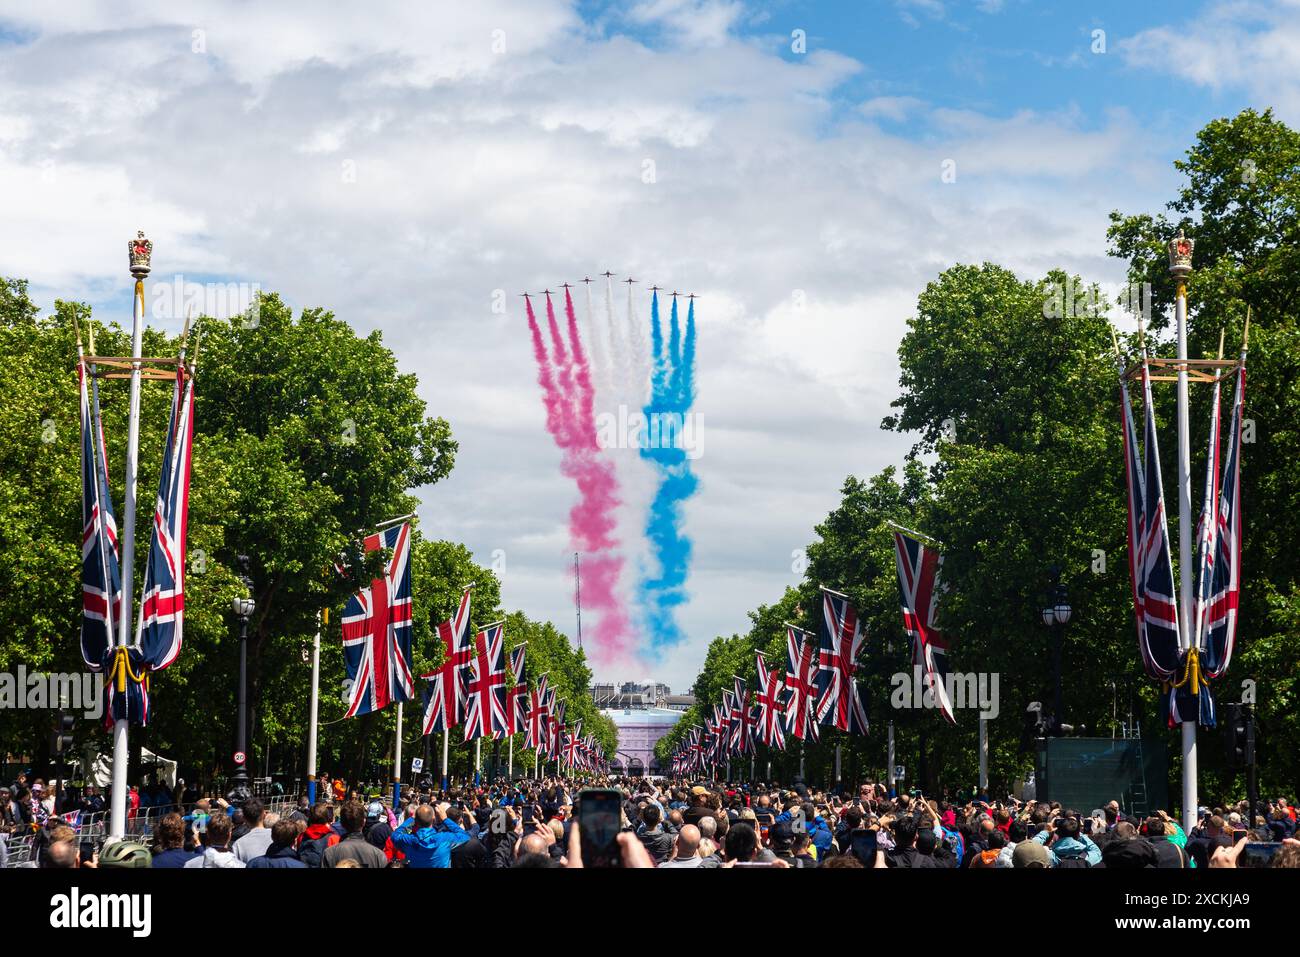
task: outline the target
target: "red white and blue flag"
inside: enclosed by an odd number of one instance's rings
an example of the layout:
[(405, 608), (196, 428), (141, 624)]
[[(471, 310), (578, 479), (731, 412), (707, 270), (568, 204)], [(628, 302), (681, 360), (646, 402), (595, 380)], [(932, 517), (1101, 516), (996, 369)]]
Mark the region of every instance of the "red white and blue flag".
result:
[(443, 643), (443, 662), (436, 671), (421, 676), (432, 681), (425, 696), (424, 734), (447, 730), (458, 725), (464, 716), (464, 678), (473, 653), (470, 619), (472, 586), (464, 589), (455, 617), (439, 624), (438, 633)]
[(755, 701), (758, 709), (757, 724), (757, 737), (765, 746), (783, 750), (785, 746), (783, 722), (786, 690), (783, 677), (777, 669), (767, 669), (765, 657), (762, 652), (757, 652), (757, 671), (758, 689)]
[(818, 696), (816, 715), (819, 722), (855, 734), (866, 734), (868, 729), (867, 717), (854, 676), (857, 669), (857, 657), (864, 639), (856, 610), (844, 595), (822, 588), (823, 617), (819, 631)]
[(954, 710), (947, 689), (947, 643), (936, 624), (938, 601), (942, 588), (940, 581), (942, 555), (910, 535), (897, 530), (894, 534), (896, 550), (896, 569), (904, 628), (912, 643), (912, 665), (921, 667), (924, 684), (947, 721), (955, 724)]
[(1215, 702), (1207, 679), (1216, 679), (1226, 672), (1233, 653), (1238, 610), (1241, 536), (1240, 493), (1241, 432), (1245, 382), (1245, 353), (1244, 348), (1238, 368), (1230, 429), (1220, 488), (1220, 383), (1216, 380), (1212, 402), (1210, 437), (1201, 521), (1198, 531), (1198, 563), (1197, 594), (1193, 630), (1198, 656), (1196, 681), (1192, 683), (1186, 652), (1180, 663), (1182, 678), (1169, 694), (1169, 726), (1186, 721), (1197, 721), (1206, 728), (1216, 726)]
[(815, 707), (817, 691), (816, 680), (818, 668), (816, 637), (792, 626), (787, 625), (787, 668), (785, 681), (788, 694), (785, 707), (785, 730), (793, 738), (803, 741), (809, 739), (818, 740), (819, 730), (815, 718)]
[(153, 520), (151, 539), (145, 570), (141, 612), (137, 625), (137, 644), (150, 671), (159, 671), (173, 663), (180, 653), (183, 635), (185, 563), (193, 430), (193, 379), (186, 375), (185, 365), (178, 366), (173, 398), (171, 419)]
[(1128, 510), (1129, 561), (1134, 600), (1139, 649), (1147, 675), (1156, 681), (1168, 681), (1176, 675), (1180, 661), (1179, 623), (1171, 554), (1165, 507), (1149, 367), (1143, 355), (1142, 376), (1145, 410), (1144, 451), (1139, 453), (1132, 409), (1126, 386), (1121, 378), (1121, 387)]
[(392, 550), (381, 577), (348, 599), (342, 619), (345, 665), (351, 688), (347, 717), (379, 711), (392, 703), (411, 699), (415, 690), (411, 669), (411, 633), (410, 524), (404, 522), (365, 538), (364, 551)]
[(538, 686), (530, 692), (530, 705), (527, 716), (525, 747), (540, 752), (544, 752), (547, 739), (547, 723), (549, 712), (547, 706), (547, 674), (542, 674), (538, 680)]
[(470, 665), (470, 677), (467, 687), (467, 705), (465, 721), (465, 742), (482, 737), (505, 735), (507, 725), (505, 707), (505, 676), (504, 623), (496, 623), (481, 631), (475, 638), (475, 653)]
[(112, 648), (116, 644), (121, 612), (122, 591), (118, 555), (117, 533), (106, 469), (106, 456), (99, 410), (97, 381), (92, 380), (93, 407), (88, 392), (87, 381), (93, 374), (82, 359), (78, 366), (80, 385), (81, 421), (82, 532), (82, 598), (81, 653), (87, 667), (97, 672), (105, 668)]
[(730, 737), (729, 746), (732, 754), (747, 755), (753, 753), (756, 729), (756, 722), (751, 694), (744, 681), (739, 676), (733, 676), (734, 686), (730, 719)]
[(1240, 588), (1240, 573), (1242, 538), (1241, 490), (1240, 475), (1245, 383), (1246, 385), (1245, 352), (1243, 348), (1237, 375), (1227, 451), (1223, 467), (1223, 482), (1214, 519), (1217, 531), (1213, 541), (1211, 584), (1200, 643), (1204, 659), (1205, 674), (1212, 679), (1220, 677), (1230, 665), (1235, 644)]
[(507, 734), (514, 734), (524, 731), (529, 707), (529, 703), (526, 670), (526, 645), (522, 644), (509, 652), (509, 664), (511, 676), (514, 685), (507, 694)]

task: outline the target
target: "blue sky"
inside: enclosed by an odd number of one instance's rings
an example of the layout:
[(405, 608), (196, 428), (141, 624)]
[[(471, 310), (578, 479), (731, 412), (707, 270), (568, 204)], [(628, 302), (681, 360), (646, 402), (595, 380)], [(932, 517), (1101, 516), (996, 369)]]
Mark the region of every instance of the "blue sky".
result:
[[(559, 0), (379, 1), (322, 11), (312, 0), (124, 2), (110, 10), (89, 0), (46, 5), (0, 0), (0, 274), (29, 277), (38, 302), (83, 298), (104, 318), (130, 320), (124, 242), (142, 227), (155, 242), (154, 289), (173, 281), (254, 283), (296, 306), (327, 306), (365, 333), (378, 329), (462, 446), (453, 476), (421, 493), (425, 533), (467, 543), (482, 562), (503, 553), (505, 603), (567, 627), (573, 616), (567, 515), (575, 494), (546, 431), (515, 294), (609, 270), (700, 293), (699, 410), (706, 420), (699, 493), (685, 509), (695, 551), (682, 619), (689, 640), (665, 658), (603, 664), (600, 676), (690, 682), (709, 639), (749, 627), (746, 613), (798, 580), (796, 554), (837, 500), (842, 479), (898, 464), (913, 440), (878, 429), (897, 391), (896, 347), (923, 286), (953, 262), (997, 261), (1029, 279), (1061, 266), (1100, 284), (1119, 282), (1124, 267), (1104, 253), (1109, 211), (1158, 211), (1179, 185), (1172, 165), (1208, 121), (1254, 105), (1300, 125), (1300, 0), (1211, 0), (1205, 3), (831, 2), (742, 3), (737, 0), (649, 0), (617, 5)], [(619, 462), (630, 569), (646, 559), (636, 544), (651, 487), (635, 455)], [(1105, 30), (1106, 53), (1092, 53), (1093, 29)], [(806, 53), (791, 50), (793, 30), (806, 32)], [(504, 315), (490, 309), (499, 289), (511, 305)], [(149, 320), (178, 328), (180, 316)]]

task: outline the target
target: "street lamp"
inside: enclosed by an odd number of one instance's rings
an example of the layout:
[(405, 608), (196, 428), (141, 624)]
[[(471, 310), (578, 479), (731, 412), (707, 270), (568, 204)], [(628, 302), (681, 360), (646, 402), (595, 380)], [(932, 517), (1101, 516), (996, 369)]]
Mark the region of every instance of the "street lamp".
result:
[(1059, 566), (1053, 566), (1051, 570), (1053, 578), (1053, 586), (1048, 596), (1048, 602), (1042, 610), (1042, 619), (1045, 625), (1053, 629), (1054, 713), (1052, 718), (1051, 733), (1059, 736), (1063, 717), (1062, 678), (1063, 630), (1071, 618), (1072, 612), (1065, 586), (1060, 581), (1061, 570)]
[[(232, 783), (228, 797), (231, 804), (241, 806), (251, 794), (247, 770), (247, 715), (246, 698), (247, 676), (247, 648), (248, 622), (255, 610), (255, 602), (252, 597), (235, 596), (231, 603), (232, 612), (240, 621), (240, 647), (236, 747)], [(251, 590), (251, 582), (246, 575), (241, 575), (245, 588)], [(246, 569), (249, 560), (244, 556), (239, 556), (240, 564)]]

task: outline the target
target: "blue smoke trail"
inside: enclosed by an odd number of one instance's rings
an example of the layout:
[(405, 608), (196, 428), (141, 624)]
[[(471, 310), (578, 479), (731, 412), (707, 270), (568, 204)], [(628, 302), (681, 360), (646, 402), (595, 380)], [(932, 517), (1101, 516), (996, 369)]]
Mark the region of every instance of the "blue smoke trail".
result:
[(693, 545), (682, 529), (682, 503), (696, 491), (698, 484), (683, 445), (683, 429), (694, 398), (694, 369), (695, 333), (693, 301), (688, 313), (686, 336), (683, 342), (675, 297), (672, 303), (668, 344), (665, 350), (657, 293), (653, 294), (651, 309), (651, 336), (654, 360), (650, 400), (644, 408), (648, 429), (641, 443), (640, 455), (654, 466), (660, 480), (647, 517), (646, 533), (659, 574), (653, 576), (643, 569), (639, 592), (651, 651), (661, 653), (685, 638), (675, 611), (687, 598), (685, 588)]

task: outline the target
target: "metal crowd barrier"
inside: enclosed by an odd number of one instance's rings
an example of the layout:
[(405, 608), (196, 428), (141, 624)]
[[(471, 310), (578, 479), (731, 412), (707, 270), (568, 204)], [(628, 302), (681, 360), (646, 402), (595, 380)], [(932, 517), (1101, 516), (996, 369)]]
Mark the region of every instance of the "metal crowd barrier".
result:
[[(128, 814), (125, 838), (151, 845), (158, 822), (170, 812), (188, 813), (185, 805), (169, 804), (157, 806), (142, 807)], [(76, 819), (66, 822), (76, 830), (79, 841), (92, 841), (97, 847), (103, 844), (108, 834), (110, 811), (80, 812)], [(36, 834), (9, 834), (5, 840), (4, 869), (30, 866), (37, 842)], [(284, 818), (294, 811), (297, 803), (295, 798), (286, 796), (263, 801), (266, 812)]]

